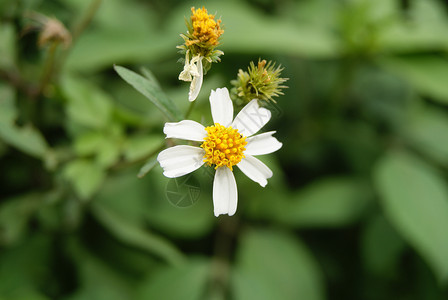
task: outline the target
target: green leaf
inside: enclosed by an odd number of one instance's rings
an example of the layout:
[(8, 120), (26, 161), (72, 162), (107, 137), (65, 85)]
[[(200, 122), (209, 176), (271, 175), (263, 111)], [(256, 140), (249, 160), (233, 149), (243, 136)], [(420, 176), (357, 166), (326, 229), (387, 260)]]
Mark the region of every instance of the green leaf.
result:
[(160, 135), (148, 135), (146, 136), (132, 136), (125, 142), (124, 151), (124, 155), (125, 159), (129, 161), (133, 161), (141, 159), (146, 157), (151, 154), (153, 154), (164, 145), (164, 137)]
[(55, 278), (51, 277), (54, 272), (50, 267), (52, 256), (51, 237), (37, 232), (19, 244), (8, 248), (3, 248), (0, 257), (0, 299), (20, 300), (25, 299), (46, 299), (39, 290), (48, 282), (54, 282)]
[(113, 108), (110, 96), (98, 88), (94, 85), (73, 76), (64, 76), (61, 85), (63, 93), (68, 100), (67, 113), (71, 120), (76, 123), (90, 128), (103, 129), (107, 127), (110, 123)]
[(85, 249), (77, 242), (71, 239), (69, 245), (70, 245), (69, 250), (76, 263), (79, 279), (79, 289), (71, 296), (66, 299), (71, 300), (86, 300), (90, 299), (101, 300), (110, 300), (133, 299), (133, 289), (130, 283), (121, 271), (113, 269), (113, 266), (105, 264), (102, 260), (94, 256)]
[(125, 220), (117, 213), (115, 213), (101, 202), (93, 202), (92, 211), (98, 220), (118, 239), (126, 244), (145, 250), (162, 258), (172, 264), (179, 264), (183, 259), (183, 255), (167, 240), (133, 224)]
[(232, 291), (236, 300), (243, 299), (302, 299), (313, 300), (324, 299), (324, 288), (322, 275), (316, 262), (307, 249), (294, 235), (278, 230), (253, 230), (243, 232), (237, 252), (235, 271), (231, 284)]
[(8, 199), (0, 204), (0, 245), (7, 245), (16, 244), (26, 232), (27, 225), (30, 218), (39, 207), (41, 203), (41, 197), (35, 193), (9, 199)]
[(16, 35), (13, 24), (3, 23), (0, 27), (0, 68), (8, 69), (13, 67), (15, 63), (16, 59)]
[(448, 236), (446, 232), (448, 225), (448, 192), (446, 183), (437, 171), (416, 157), (403, 152), (390, 152), (379, 161), (374, 172), (374, 178), (380, 195), (383, 208), (389, 220), (400, 234), (421, 254), (433, 270), (440, 282), (448, 282), (448, 262), (447, 258), (448, 248)]
[(102, 167), (99, 166), (89, 160), (83, 159), (78, 159), (70, 162), (65, 166), (63, 171), (63, 175), (68, 181), (72, 183), (73, 187), (78, 195), (82, 200), (89, 200), (93, 195), (99, 188), (103, 181), (105, 177), (105, 172)]
[(406, 247), (406, 245), (403, 240), (384, 217), (378, 216), (369, 220), (362, 236), (362, 252), (365, 266), (369, 272), (383, 278), (390, 278), (399, 274), (400, 258)]
[(415, 147), (419, 149), (420, 151), (444, 165), (448, 165), (448, 135), (446, 134), (448, 131), (448, 115), (441, 110), (434, 109), (429, 107), (420, 111), (410, 119), (405, 128), (405, 133), (407, 137)]
[[(186, 175), (180, 178), (165, 178), (159, 168), (139, 180), (145, 183), (149, 199), (150, 209), (145, 210), (146, 218), (148, 224), (161, 231), (171, 236), (175, 236), (184, 239), (202, 236), (210, 232), (216, 220), (213, 214), (212, 199), (212, 178), (209, 173), (205, 173), (205, 169), (201, 169), (191, 174)], [(179, 199), (184, 199), (182, 205), (178, 204)], [(181, 206), (188, 203), (189, 205)]]
[(208, 262), (200, 259), (193, 259), (184, 264), (177, 266), (166, 267), (142, 282), (141, 286), (138, 292), (136, 299), (140, 300), (153, 299), (176, 300), (180, 299), (185, 300), (197, 300), (202, 299), (210, 276), (209, 274), (210, 266)]
[(15, 147), (24, 152), (32, 156), (39, 158), (43, 158), (48, 152), (48, 146), (44, 138), (40, 132), (30, 124), (20, 127), (15, 124), (15, 121), (17, 117), (17, 110), (14, 99), (15, 97), (15, 91), (9, 86), (0, 84), (0, 138), (4, 140), (8, 144)]
[(87, 156), (94, 155), (96, 163), (100, 166), (107, 168), (116, 163), (120, 156), (122, 149), (122, 134), (120, 129), (114, 131), (112, 126), (107, 128), (107, 130), (99, 131), (90, 131), (77, 136), (75, 142), (75, 150), (79, 156)]
[(370, 191), (363, 182), (352, 178), (326, 178), (313, 183), (297, 193), (289, 197), (289, 201), (285, 204), (281, 213), (278, 217), (280, 221), (290, 225), (302, 227), (334, 227), (347, 225), (357, 220), (363, 212), (369, 199)]
[(164, 93), (157, 82), (149, 80), (138, 74), (123, 67), (119, 66), (114, 66), (114, 68), (119, 75), (123, 79), (152, 102), (170, 121), (175, 121), (181, 119), (181, 115), (177, 108), (174, 104)]
[(443, 104), (448, 104), (448, 86), (446, 83), (446, 78), (448, 78), (448, 59), (436, 56), (416, 56), (414, 57), (393, 57), (383, 58), (379, 60), (382, 65), (391, 71), (401, 76), (405, 79), (421, 93), (425, 95), (433, 97), (433, 100), (437, 101)]
[(0, 119), (0, 136), (5, 142), (34, 157), (43, 158), (47, 152), (48, 146), (45, 140), (39, 131), (35, 128), (30, 125), (27, 125), (23, 127), (19, 127), (13, 124), (4, 123)]
[(31, 125), (27, 125), (20, 127), (15, 124), (15, 120), (17, 116), (17, 112), (14, 101), (14, 92), (10, 87), (1, 85), (0, 88), (0, 138), (9, 144), (30, 155), (40, 158), (44, 157), (48, 150), (48, 146), (45, 140), (39, 131)]

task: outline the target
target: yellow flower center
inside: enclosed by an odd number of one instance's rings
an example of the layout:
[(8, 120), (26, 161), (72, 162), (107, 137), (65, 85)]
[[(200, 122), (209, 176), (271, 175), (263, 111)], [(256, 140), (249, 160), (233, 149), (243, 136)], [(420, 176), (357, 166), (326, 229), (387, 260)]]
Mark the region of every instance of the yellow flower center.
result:
[(214, 21), (215, 15), (209, 15), (204, 7), (200, 9), (195, 10), (193, 6), (191, 9), (192, 13), (191, 19), (193, 28), (193, 32), (194, 40), (190, 40), (186, 42), (187, 46), (198, 43), (204, 43), (210, 46), (215, 46), (219, 44), (218, 39), (224, 31), (220, 27), (221, 20)]
[(226, 166), (232, 170), (232, 166), (238, 164), (244, 156), (245, 146), (248, 143), (244, 140), (247, 138), (241, 135), (238, 130), (231, 127), (225, 127), (216, 122), (213, 126), (206, 127), (207, 135), (204, 139), (204, 142), (200, 145), (205, 151), (204, 160), (209, 166), (216, 165), (215, 170), (219, 167)]

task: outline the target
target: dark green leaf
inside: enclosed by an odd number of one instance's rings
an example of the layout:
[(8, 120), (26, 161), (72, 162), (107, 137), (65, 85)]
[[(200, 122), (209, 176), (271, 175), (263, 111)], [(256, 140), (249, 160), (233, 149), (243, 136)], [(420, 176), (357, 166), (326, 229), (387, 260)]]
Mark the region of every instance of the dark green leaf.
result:
[(54, 279), (51, 275), (53, 271), (50, 267), (52, 259), (51, 254), (51, 240), (48, 236), (41, 234), (34, 234), (17, 245), (9, 248), (2, 249), (0, 257), (0, 299), (20, 300), (25, 299), (37, 299), (42, 300), (47, 298), (42, 295), (41, 287)]
[(131, 85), (138, 91), (151, 101), (170, 121), (175, 121), (181, 119), (181, 115), (177, 108), (174, 104), (163, 92), (159, 87), (158, 83), (149, 80), (136, 73), (125, 68), (120, 66), (114, 66), (116, 71), (125, 81)]
[(173, 264), (178, 264), (183, 260), (183, 256), (170, 242), (165, 239), (139, 227), (138, 227), (122, 218), (119, 214), (115, 213), (100, 202), (95, 202), (92, 208), (92, 210), (98, 220), (118, 239), (125, 243), (145, 250), (160, 257)]
[(36, 194), (23, 195), (25, 196), (11, 198), (1, 203), (0, 208), (0, 245), (8, 245), (17, 243), (26, 232), (28, 222), (33, 213), (37, 210), (42, 202), (40, 196)]
[(209, 272), (210, 267), (208, 262), (203, 260), (195, 259), (176, 267), (166, 267), (150, 277), (142, 283), (136, 299), (140, 300), (153, 299), (176, 300), (180, 299), (185, 300), (201, 300), (206, 289), (206, 285), (210, 277)]
[(365, 266), (369, 272), (383, 278), (392, 278), (397, 275), (400, 262), (400, 257), (405, 249), (406, 245), (403, 240), (391, 226), (382, 216), (378, 216), (369, 221), (364, 232), (362, 242), (362, 250)]
[(63, 174), (66, 179), (71, 182), (75, 190), (80, 198), (84, 200), (89, 200), (98, 189), (102, 183), (105, 177), (105, 172), (101, 166), (97, 165), (91, 161), (82, 159), (78, 159), (70, 162), (64, 167)]
[(273, 230), (250, 230), (241, 235), (240, 244), (237, 252), (236, 275), (232, 277), (232, 289), (235, 299), (306, 299), (311, 300), (324, 299), (324, 290), (322, 278), (318, 265), (305, 246), (294, 236), (283, 231)]
[(9, 86), (0, 84), (0, 138), (4, 140), (7, 144), (11, 145), (28, 154), (40, 158), (44, 158), (48, 151), (48, 146), (44, 138), (40, 132), (30, 124), (20, 127), (15, 124), (17, 116), (17, 109), (15, 105), (15, 91)]
[(429, 108), (428, 107), (414, 115), (408, 124), (404, 129), (407, 136), (410, 140), (412, 144), (422, 152), (444, 165), (448, 165), (448, 135), (446, 134), (448, 131), (448, 116), (444, 111)]
[(105, 264), (102, 260), (94, 256), (81, 247), (81, 246), (71, 239), (70, 247), (70, 251), (76, 262), (80, 284), (80, 288), (67, 300), (87, 300), (91, 299), (100, 300), (113, 300), (132, 299), (133, 291), (130, 283), (122, 273), (110, 266)]
[(105, 129), (110, 123), (113, 108), (110, 96), (96, 86), (73, 76), (67, 76), (63, 78), (61, 86), (63, 93), (68, 100), (67, 113), (71, 120), (77, 124), (92, 128), (101, 129)]
[(124, 156), (126, 160), (132, 161), (141, 159), (146, 157), (151, 154), (155, 154), (157, 150), (161, 148), (164, 144), (164, 137), (160, 135), (148, 135), (146, 136), (133, 136), (128, 139), (125, 144), (124, 149)]
[(381, 197), (381, 204), (390, 221), (401, 235), (422, 255), (433, 270), (440, 282), (448, 282), (448, 262), (447, 258), (448, 248), (448, 236), (445, 231), (448, 226), (448, 192), (446, 183), (437, 171), (417, 158), (409, 154), (400, 152), (390, 152), (379, 161), (374, 174), (374, 179)]

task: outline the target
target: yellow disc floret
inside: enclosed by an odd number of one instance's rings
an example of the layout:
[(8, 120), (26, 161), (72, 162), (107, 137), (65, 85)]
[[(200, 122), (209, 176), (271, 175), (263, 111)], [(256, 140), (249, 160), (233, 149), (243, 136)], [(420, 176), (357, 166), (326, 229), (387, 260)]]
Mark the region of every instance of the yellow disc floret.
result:
[(209, 15), (207, 11), (204, 7), (196, 10), (191, 7), (192, 13), (191, 19), (192, 23), (193, 31), (191, 34), (193, 36), (193, 40), (186, 41), (187, 46), (198, 43), (205, 44), (209, 46), (215, 46), (219, 44), (218, 39), (224, 31), (220, 26), (221, 20), (215, 21), (215, 15)]
[(204, 160), (209, 166), (214, 165), (216, 170), (218, 167), (227, 166), (231, 171), (233, 166), (239, 163), (244, 156), (245, 147), (247, 143), (245, 140), (246, 138), (241, 135), (238, 130), (231, 127), (226, 127), (217, 123), (212, 126), (206, 127), (207, 135), (204, 139), (204, 141), (201, 146), (205, 151)]

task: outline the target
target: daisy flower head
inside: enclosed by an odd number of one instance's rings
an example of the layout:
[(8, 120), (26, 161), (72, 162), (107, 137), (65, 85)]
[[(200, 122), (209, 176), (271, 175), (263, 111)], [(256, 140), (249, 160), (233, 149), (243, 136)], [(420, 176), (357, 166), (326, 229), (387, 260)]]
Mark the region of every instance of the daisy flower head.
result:
[(199, 123), (191, 120), (185, 120), (178, 122), (165, 124), (164, 131), (166, 138), (176, 138), (200, 143), (200, 146), (179, 145), (168, 148), (159, 153), (157, 159), (164, 171), (165, 177), (174, 178), (191, 173), (205, 164), (214, 168), (215, 172), (213, 186), (213, 200), (215, 217), (225, 213), (231, 216), (236, 212), (238, 196), (236, 183), (233, 171), (235, 165), (247, 176), (254, 181), (265, 187), (269, 178), (273, 175), (272, 171), (255, 156), (272, 153), (281, 148), (282, 144), (273, 135), (275, 131), (268, 132), (255, 135), (270, 119), (271, 115), (270, 111), (259, 106), (257, 99), (250, 101), (233, 119), (233, 106), (227, 88), (221, 88), (211, 92), (210, 98), (211, 112), (214, 124), (206, 127)]

